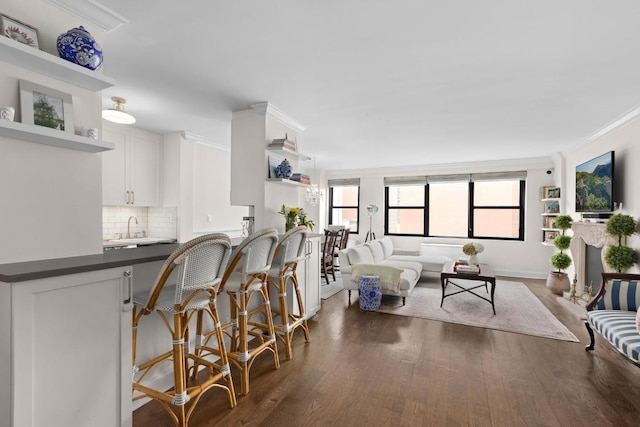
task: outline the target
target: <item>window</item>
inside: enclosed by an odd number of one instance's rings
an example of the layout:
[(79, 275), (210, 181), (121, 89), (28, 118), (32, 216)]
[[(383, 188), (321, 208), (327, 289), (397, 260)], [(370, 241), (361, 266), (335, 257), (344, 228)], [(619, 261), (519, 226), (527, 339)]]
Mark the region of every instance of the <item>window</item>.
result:
[(430, 176), (426, 177), (405, 177), (385, 178), (385, 234), (413, 236), (477, 238), (513, 240), (524, 240), (524, 201), (526, 172), (498, 173)]
[(342, 225), (350, 229), (351, 233), (359, 233), (359, 225), (358, 221), (359, 215), (359, 179), (344, 179), (342, 180), (329, 180), (329, 224), (334, 225)]
[(386, 234), (417, 235), (423, 235), (425, 228), (425, 204), (426, 194), (424, 185), (409, 185), (391, 186), (386, 186), (385, 189), (386, 208), (385, 225)]

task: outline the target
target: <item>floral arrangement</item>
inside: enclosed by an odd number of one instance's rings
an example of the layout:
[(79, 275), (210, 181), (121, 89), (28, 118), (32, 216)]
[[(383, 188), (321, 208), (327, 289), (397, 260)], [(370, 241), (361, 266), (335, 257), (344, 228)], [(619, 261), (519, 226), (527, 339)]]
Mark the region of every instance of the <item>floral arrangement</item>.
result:
[(465, 255), (476, 255), (484, 251), (484, 247), (482, 244), (478, 243), (467, 243), (463, 246), (462, 250)]
[(293, 207), (288, 208), (283, 204), (279, 212), (278, 213), (284, 216), (286, 222), (285, 226), (285, 230), (288, 231), (293, 228), (299, 225), (303, 225), (307, 227), (312, 231), (315, 224), (314, 224), (313, 220), (307, 219), (306, 213), (304, 212), (303, 208)]

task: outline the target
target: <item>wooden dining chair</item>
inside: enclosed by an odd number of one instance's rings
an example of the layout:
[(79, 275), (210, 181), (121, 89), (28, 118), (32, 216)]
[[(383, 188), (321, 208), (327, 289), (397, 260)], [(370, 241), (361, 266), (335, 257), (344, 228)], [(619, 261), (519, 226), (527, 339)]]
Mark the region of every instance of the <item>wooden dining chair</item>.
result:
[[(231, 408), (237, 404), (222, 331), (217, 310), (216, 299), (231, 252), (230, 238), (223, 234), (210, 234), (192, 240), (182, 245), (171, 254), (162, 267), (151, 291), (133, 295), (133, 312), (132, 355), (134, 376), (133, 381), (133, 399), (151, 398), (157, 401), (167, 412), (177, 426), (186, 426), (190, 417), (203, 394), (213, 387), (226, 390)], [(138, 328), (141, 320), (154, 313), (158, 315), (171, 335), (171, 349), (142, 363), (137, 363)], [(204, 312), (211, 317), (214, 326), (211, 334), (217, 338), (217, 345), (220, 349), (220, 359), (216, 361), (209, 360), (189, 351), (189, 324), (195, 314), (200, 329)], [(167, 362), (173, 369), (173, 385), (167, 390), (153, 388), (154, 372), (162, 373)], [(206, 374), (204, 378), (196, 373), (204, 366)]]
[(336, 241), (339, 235), (338, 231), (325, 230), (325, 239), (323, 245), (322, 255), (321, 260), (321, 271), (322, 277), (324, 277), (328, 286), (329, 282), (329, 273), (331, 273), (334, 282), (336, 280), (335, 273), (334, 255), (335, 249)]
[(338, 256), (339, 251), (346, 248), (348, 241), (350, 232), (350, 228), (345, 227), (345, 228), (338, 230), (339, 234), (336, 241), (336, 248), (334, 251), (334, 268), (336, 271), (340, 271)]
[[(272, 311), (274, 316), (274, 322), (277, 335), (283, 342), (287, 359), (292, 359), (292, 342), (294, 331), (300, 326), (303, 330), (306, 342), (311, 341), (301, 292), (299, 286), (299, 282), (297, 274), (297, 269), (299, 262), (303, 262), (305, 258), (305, 249), (307, 242), (307, 227), (299, 226), (290, 230), (280, 239), (269, 276), (269, 292), (274, 291), (277, 295), (270, 295)], [(294, 301), (298, 309), (296, 314), (289, 310), (289, 299), (293, 305)], [(291, 299), (287, 291), (290, 283), (291, 287)], [(274, 307), (276, 296), (278, 304)]]

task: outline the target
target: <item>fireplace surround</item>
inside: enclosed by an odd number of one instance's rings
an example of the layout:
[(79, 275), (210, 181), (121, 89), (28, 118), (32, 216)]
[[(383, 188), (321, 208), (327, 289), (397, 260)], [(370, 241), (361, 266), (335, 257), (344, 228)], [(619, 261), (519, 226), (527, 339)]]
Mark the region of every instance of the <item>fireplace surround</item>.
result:
[(605, 223), (597, 222), (592, 222), (574, 221), (571, 228), (573, 235), (570, 245), (570, 249), (575, 268), (576, 278), (576, 293), (579, 297), (583, 292), (586, 283), (586, 246), (593, 246), (601, 249), (601, 261), (604, 272), (615, 272), (606, 264), (605, 257), (607, 247), (618, 243), (616, 238), (606, 233), (606, 227)]

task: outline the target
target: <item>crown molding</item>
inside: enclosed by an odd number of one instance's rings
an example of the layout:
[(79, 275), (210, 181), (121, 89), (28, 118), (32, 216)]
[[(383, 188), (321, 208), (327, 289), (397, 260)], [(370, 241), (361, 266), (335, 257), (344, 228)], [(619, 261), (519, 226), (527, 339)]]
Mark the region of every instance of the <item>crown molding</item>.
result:
[(181, 134), (182, 138), (189, 142), (202, 145), (209, 147), (218, 149), (224, 151), (230, 152), (231, 150), (230, 146), (227, 146), (223, 144), (207, 141), (204, 137), (184, 130)]
[(640, 104), (631, 109), (631, 110), (604, 127), (599, 130), (586, 140), (584, 144), (588, 144), (626, 125), (640, 116)]
[(129, 23), (129, 20), (96, 0), (44, 0), (47, 2), (65, 11), (73, 14), (96, 25), (106, 32), (110, 32), (125, 24)]
[(284, 124), (296, 130), (301, 132), (305, 130), (305, 126), (272, 104), (268, 102), (261, 102), (263, 103), (252, 104), (251, 107), (256, 113), (263, 115), (268, 115), (278, 120)]
[(534, 158), (514, 159), (497, 160), (477, 162), (469, 162), (416, 165), (400, 167), (389, 167), (358, 169), (351, 169), (337, 170), (325, 169), (328, 178), (333, 177), (341, 177), (346, 175), (371, 176), (378, 176), (382, 175), (395, 176), (410, 174), (418, 174), (425, 173), (425, 169), (432, 173), (436, 171), (446, 170), (448, 171), (462, 169), (466, 170), (473, 169), (491, 168), (496, 170), (533, 169), (545, 169), (553, 166), (555, 161), (550, 157), (538, 157)]

